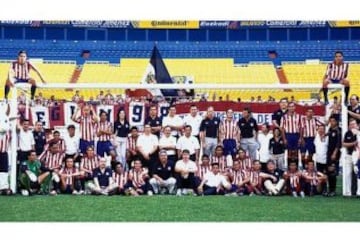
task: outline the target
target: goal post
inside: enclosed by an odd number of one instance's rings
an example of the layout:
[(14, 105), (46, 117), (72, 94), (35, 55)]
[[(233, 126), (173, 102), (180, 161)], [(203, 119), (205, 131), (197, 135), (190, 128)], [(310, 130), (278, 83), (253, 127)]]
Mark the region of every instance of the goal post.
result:
[[(195, 91), (200, 90), (220, 90), (226, 93), (226, 90), (233, 91), (235, 90), (247, 92), (253, 92), (257, 95), (265, 91), (284, 96), (292, 94), (285, 91), (302, 92), (306, 92), (310, 93), (312, 91), (318, 93), (322, 86), (321, 84), (253, 84), (250, 83), (246, 84), (232, 83), (234, 84), (219, 84), (215, 83), (197, 84), (148, 84), (114, 83), (50, 83), (48, 84), (38, 84), (38, 91), (45, 90), (52, 92), (54, 90), (61, 90), (62, 93), (69, 89), (76, 90), (102, 90), (107, 89), (111, 90), (140, 89), (146, 89), (150, 90), (159, 89), (182, 89), (187, 90), (194, 89)], [(341, 115), (342, 131), (342, 138), (347, 130), (347, 108), (345, 105), (344, 86), (339, 84), (331, 84), (327, 87), (331, 90), (340, 91), (341, 93), (341, 101), (342, 111)], [(12, 152), (10, 157), (11, 159), (11, 165), (10, 182), (11, 188), (15, 193), (16, 189), (16, 169), (17, 157), (16, 152)], [(29, 88), (26, 86), (16, 84), (12, 90), (11, 111), (13, 115), (17, 115), (18, 106), (16, 98), (19, 90), (23, 90)], [(16, 120), (12, 120), (12, 136), (11, 151), (16, 151), (17, 147), (17, 141)], [(343, 164), (341, 160), (339, 164)]]

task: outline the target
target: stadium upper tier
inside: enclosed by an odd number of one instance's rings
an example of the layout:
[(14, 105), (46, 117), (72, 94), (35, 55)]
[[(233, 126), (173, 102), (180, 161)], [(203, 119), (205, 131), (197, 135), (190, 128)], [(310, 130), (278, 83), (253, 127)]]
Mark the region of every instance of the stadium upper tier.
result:
[[(233, 58), (235, 63), (246, 63), (252, 61), (268, 61), (268, 50), (276, 50), (282, 60), (291, 61), (302, 61), (306, 59), (311, 59), (332, 60), (335, 50), (343, 50), (346, 60), (360, 60), (360, 43), (357, 41), (287, 41), (283, 42), (275, 41), (240, 41), (238, 42), (158, 42), (157, 44), (163, 58)], [(67, 41), (33, 40), (0, 40), (0, 59), (13, 59), (19, 49), (24, 49), (28, 51), (30, 57), (52, 60), (79, 60), (80, 51), (85, 49), (91, 51), (91, 60), (106, 61), (113, 63), (119, 63), (120, 58), (149, 58), (154, 42), (119, 41), (115, 42), (107, 41)]]

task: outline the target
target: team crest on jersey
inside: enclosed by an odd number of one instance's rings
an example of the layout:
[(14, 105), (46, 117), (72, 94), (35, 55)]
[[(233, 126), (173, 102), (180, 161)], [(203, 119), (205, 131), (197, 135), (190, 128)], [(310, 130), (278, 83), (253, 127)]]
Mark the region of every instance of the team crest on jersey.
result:
[(156, 121), (157, 126), (159, 123), (159, 121)]
[(253, 127), (254, 125), (254, 123), (250, 123), (250, 126)]
[(336, 135), (336, 133), (334, 131), (332, 134), (332, 137), (335, 137)]
[(219, 123), (216, 121), (214, 121), (214, 124), (217, 125)]
[(171, 171), (171, 167), (169, 165), (168, 167), (168, 171)]
[(107, 175), (105, 176), (109, 176), (109, 172), (104, 173)]
[(125, 126), (127, 129), (129, 127), (127, 123)]

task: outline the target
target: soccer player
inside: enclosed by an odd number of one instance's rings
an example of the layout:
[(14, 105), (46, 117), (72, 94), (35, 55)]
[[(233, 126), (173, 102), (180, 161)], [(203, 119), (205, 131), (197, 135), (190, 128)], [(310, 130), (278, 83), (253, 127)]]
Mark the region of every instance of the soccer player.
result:
[(53, 138), (47, 142), (46, 146), (45, 144), (45, 149), (46, 151), (49, 147), (50, 143), (56, 143), (59, 147), (59, 151), (63, 153), (65, 152), (66, 148), (65, 141), (60, 136), (60, 132), (56, 130), (53, 133)]
[(51, 195), (56, 195), (59, 193), (60, 187), (60, 171), (65, 156), (63, 152), (60, 151), (58, 143), (52, 141), (49, 145), (49, 150), (45, 150), (39, 157), (39, 159), (44, 166), (46, 168), (51, 172), (53, 184), (53, 188), (50, 192)]
[(93, 170), (99, 166), (99, 160), (100, 158), (95, 154), (93, 146), (88, 146), (86, 150), (86, 154), (82, 157), (80, 165), (80, 170), (81, 174), (80, 178), (82, 187), (81, 190), (85, 190), (85, 181), (91, 181), (93, 178)]
[(156, 194), (163, 191), (162, 189), (165, 189), (169, 194), (173, 194), (174, 192), (175, 187), (176, 183), (176, 179), (174, 177), (174, 162), (168, 160), (167, 154), (165, 150), (161, 150), (159, 153), (159, 158), (153, 169), (152, 176), (152, 177), (149, 181), (150, 185), (151, 185), (154, 192)]
[(210, 156), (211, 162), (212, 163), (218, 163), (219, 165), (220, 172), (222, 173), (226, 172), (227, 166), (228, 168), (226, 157), (224, 154), (224, 150), (222, 145), (217, 145), (215, 149), (215, 153)]
[(334, 61), (328, 64), (327, 67), (326, 72), (323, 79), (323, 89), (324, 99), (326, 106), (328, 103), (329, 105), (327, 93), (328, 95), (328, 84), (333, 83), (339, 83), (344, 85), (345, 87), (345, 102), (347, 105), (349, 92), (350, 90), (350, 81), (348, 80), (348, 76), (349, 64), (344, 62), (343, 59), (343, 53), (340, 51), (336, 51), (335, 54)]
[(31, 85), (31, 100), (34, 100), (35, 93), (36, 91), (36, 82), (34, 78), (30, 77), (30, 71), (33, 70), (35, 71), (41, 80), (44, 84), (46, 83), (42, 75), (38, 69), (31, 63), (27, 60), (27, 54), (25, 50), (22, 50), (18, 52), (18, 56), (16, 61), (12, 62), (8, 73), (8, 76), (5, 87), (5, 99), (9, 98), (8, 97), (8, 94), (10, 90), (10, 87), (17, 83), (30, 83)]
[(220, 119), (217, 117), (215, 117), (214, 110), (215, 109), (211, 106), (207, 108), (207, 113), (206, 117), (202, 120), (200, 127), (200, 134), (201, 144), (203, 148), (203, 153), (208, 155), (209, 156), (213, 153), (215, 148), (218, 144), (219, 131), (220, 123)]
[(198, 166), (197, 172), (196, 173), (195, 180), (196, 188), (198, 187), (203, 179), (205, 174), (211, 170), (211, 168), (210, 159), (208, 155), (204, 154), (202, 156), (201, 162)]
[(326, 175), (320, 172), (316, 171), (313, 161), (308, 161), (308, 164), (306, 169), (303, 173), (302, 177), (304, 178), (304, 184), (305, 194), (311, 196), (324, 193), (326, 189), (326, 179), (327, 179)]
[(235, 158), (235, 161), (237, 161), (241, 164), (241, 168), (245, 170), (250, 171), (253, 167), (253, 163), (251, 159), (247, 156), (245, 150), (239, 147), (238, 152)]
[(124, 110), (120, 110), (118, 114), (117, 119), (114, 123), (113, 134), (114, 132), (116, 142), (117, 142), (116, 150), (117, 156), (117, 160), (123, 163), (123, 166), (125, 166), (126, 156), (126, 152), (128, 136), (130, 132), (130, 125), (126, 117), (125, 111)]
[(249, 174), (249, 183), (246, 184), (247, 189), (250, 194), (249, 195), (249, 196), (258, 195), (262, 195), (262, 185), (261, 170), (261, 166), (260, 161), (256, 160), (254, 162), (253, 160), (253, 165), (251, 170)]
[(42, 164), (37, 160), (36, 151), (33, 150), (29, 152), (28, 160), (22, 162), (20, 168), (20, 174), (19, 179), (21, 191), (22, 196), (26, 196), (31, 195), (37, 192), (41, 188), (42, 193), (48, 193), (48, 185), (50, 181), (50, 171)]
[(117, 189), (115, 190), (115, 194), (124, 195), (125, 195), (125, 190), (129, 187), (128, 180), (128, 173), (125, 171), (123, 166), (122, 163), (118, 162), (115, 165), (115, 167), (113, 175), (113, 180), (116, 185), (117, 185)]
[(139, 136), (138, 133), (138, 129), (136, 126), (132, 126), (130, 130), (130, 136), (127, 137), (126, 150), (126, 158), (127, 166), (125, 162), (126, 161), (119, 161), (122, 163), (123, 167), (127, 170), (131, 168), (131, 162), (138, 156), (137, 145), (137, 140)]
[(176, 177), (177, 183), (177, 191), (176, 195), (179, 196), (183, 195), (188, 193), (193, 194), (194, 190), (196, 189), (195, 184), (195, 174), (197, 171), (197, 167), (195, 162), (190, 160), (190, 152), (187, 150), (183, 150), (182, 153), (182, 160), (178, 160), (175, 165), (175, 172), (177, 173)]
[(231, 185), (226, 179), (220, 172), (219, 168), (219, 164), (215, 163), (212, 164), (212, 170), (205, 174), (205, 175), (201, 183), (198, 187), (197, 190), (199, 194), (207, 196), (208, 195), (224, 195), (227, 190), (228, 192), (231, 188)]
[(302, 198), (305, 197), (304, 191), (301, 171), (299, 171), (297, 166), (297, 162), (293, 160), (294, 161), (289, 161), (289, 163), (288, 170), (284, 172), (283, 176), (285, 180), (287, 193), (292, 195), (294, 197), (298, 197), (299, 194)]
[(88, 186), (92, 194), (99, 195), (105, 195), (107, 196), (113, 194), (118, 187), (118, 185), (113, 181), (112, 172), (111, 168), (106, 166), (106, 159), (102, 157), (102, 158), (99, 159), (99, 166), (93, 170), (93, 182), (88, 183)]
[(134, 164), (133, 168), (129, 171), (129, 177), (128, 175), (129, 182), (129, 186), (125, 193), (133, 196), (137, 196), (147, 194), (150, 196), (153, 195), (150, 184), (149, 183), (149, 178), (148, 169), (142, 167), (142, 163), (141, 160), (137, 159), (135, 161), (134, 159)]
[(348, 112), (348, 120), (350, 120), (350, 116), (351, 117), (355, 118), (359, 126), (360, 124), (360, 110), (359, 97), (356, 95), (351, 95), (350, 100), (350, 104), (347, 108)]
[(233, 166), (229, 171), (229, 180), (231, 183), (231, 189), (232, 195), (236, 195), (243, 196), (246, 192), (247, 194), (247, 189), (245, 186), (250, 180), (247, 174), (248, 174), (246, 171), (241, 168), (241, 164), (239, 161), (235, 161), (233, 162)]
[(68, 157), (65, 161), (65, 167), (61, 169), (59, 173), (60, 175), (61, 192), (65, 194), (70, 194), (77, 195), (82, 194), (85, 192), (81, 190), (81, 184), (79, 180), (80, 173), (79, 169), (75, 167), (74, 163), (74, 159), (72, 157)]
[(97, 155), (101, 156), (102, 157), (106, 155), (110, 155), (109, 154), (111, 147), (112, 149), (111, 136), (113, 132), (113, 127), (111, 122), (107, 121), (107, 114), (105, 111), (101, 111), (100, 114), (100, 119), (98, 123), (95, 126), (96, 135), (98, 136), (97, 147)]
[(288, 105), (288, 111), (281, 119), (280, 126), (282, 130), (282, 134), (284, 143), (286, 145), (288, 152), (288, 159), (297, 158), (298, 156), (299, 144), (300, 146), (302, 134), (301, 123), (300, 115), (296, 113), (295, 108), (295, 103), (291, 102)]
[(271, 160), (270, 159), (267, 163), (266, 170), (262, 173), (261, 174), (261, 178), (262, 176), (264, 186), (268, 193), (268, 195), (279, 195), (284, 187), (285, 181), (283, 178), (283, 171), (277, 168), (276, 167), (275, 162)]
[(226, 112), (226, 118), (221, 122), (220, 127), (220, 142), (223, 144), (224, 148), (224, 153), (226, 156), (230, 154), (233, 156), (236, 154), (237, 146), (237, 142), (239, 139), (239, 129), (238, 125), (236, 121), (233, 117), (233, 110), (229, 108)]
[(258, 139), (258, 128), (256, 120), (251, 116), (251, 112), (250, 108), (244, 108), (243, 112), (242, 113), (242, 118), (238, 120), (238, 125), (240, 129), (240, 145), (246, 152), (247, 150), (252, 161), (256, 159), (256, 152), (258, 148), (257, 137)]
[(81, 153), (84, 154), (86, 153), (86, 148), (89, 146), (94, 146), (95, 132), (95, 124), (97, 123), (98, 119), (96, 113), (91, 105), (86, 105), (82, 108), (82, 112), (81, 109), (81, 105), (80, 103), (72, 117), (72, 120), (80, 124), (80, 146), (79, 148)]
[[(308, 108), (304, 117), (302, 117), (301, 122), (301, 127), (302, 131), (300, 134), (302, 135), (300, 139), (301, 139), (301, 144), (300, 148), (301, 154), (301, 158), (304, 165), (308, 160), (312, 160), (312, 158), (315, 152), (315, 147), (314, 143), (316, 132), (318, 126), (324, 124), (316, 118), (314, 116), (314, 112), (312, 108)], [(308, 156), (306, 158), (306, 152), (308, 152)]]

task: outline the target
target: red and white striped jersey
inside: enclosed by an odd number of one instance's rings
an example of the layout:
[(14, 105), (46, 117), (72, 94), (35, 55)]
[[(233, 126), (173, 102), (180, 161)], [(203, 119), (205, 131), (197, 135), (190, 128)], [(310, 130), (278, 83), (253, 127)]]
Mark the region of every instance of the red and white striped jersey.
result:
[(113, 173), (113, 179), (116, 185), (118, 185), (119, 188), (124, 188), (124, 187), (128, 180), (128, 173), (126, 172), (121, 173), (123, 174)]
[(252, 166), (252, 161), (250, 157), (247, 157), (243, 159), (238, 159), (237, 157), (236, 161), (240, 161), (238, 162), (241, 164), (241, 168), (247, 170), (251, 170)]
[(30, 74), (30, 71), (33, 67), (31, 63), (29, 61), (25, 61), (25, 63), (23, 64), (21, 64), (17, 61), (13, 61), (11, 65), (11, 69), (12, 69), (14, 73), (14, 77), (18, 79), (29, 79), (30, 77), (29, 72)]
[(292, 134), (301, 132), (300, 131), (301, 125), (301, 123), (300, 115), (296, 113), (295, 113), (291, 115), (288, 113), (281, 118), (280, 127), (282, 127), (284, 129), (285, 133), (292, 133)]
[(74, 181), (73, 179), (74, 179), (72, 175), (76, 173), (80, 172), (79, 171), (78, 168), (74, 167), (70, 168), (64, 168), (60, 170), (60, 174), (65, 175), (71, 175), (71, 176), (68, 177), (67, 176), (65, 181), (66, 185), (72, 185)]
[(11, 138), (10, 132), (9, 131), (5, 133), (6, 134), (0, 135), (0, 153), (4, 153), (8, 152)]
[(339, 65), (335, 64), (335, 62), (334, 62), (327, 64), (326, 74), (326, 78), (333, 80), (341, 80), (347, 78), (348, 73), (349, 65), (348, 63), (342, 63)]
[[(100, 130), (105, 131), (112, 132), (113, 128), (112, 123), (108, 121), (104, 121), (106, 122), (100, 122), (96, 123), (95, 128), (96, 133), (98, 133)], [(111, 135), (107, 134), (101, 134), (103, 135), (98, 136), (99, 141), (110, 141), (111, 139)]]
[[(63, 139), (59, 139), (56, 143), (59, 147), (60, 152), (65, 152), (66, 150), (65, 140)], [(55, 141), (53, 140), (49, 140), (45, 145), (44, 150), (49, 150), (49, 144)]]
[(91, 170), (92, 171), (99, 166), (99, 159), (101, 159), (97, 156), (91, 157), (84, 156), (81, 160), (80, 166), (81, 170), (83, 168), (87, 170)]
[(251, 170), (249, 175), (250, 179), (250, 183), (252, 183), (256, 185), (262, 184), (261, 183), (260, 171), (257, 171)]
[(238, 184), (243, 182), (246, 178), (246, 173), (245, 171), (240, 169), (238, 170), (230, 169), (229, 172), (230, 173), (232, 178), (232, 182), (231, 183), (235, 185), (239, 185)]
[(225, 172), (227, 168), (226, 159), (226, 157), (224, 156), (211, 156), (211, 163), (218, 163), (219, 165), (219, 169), (221, 173)]
[(291, 188), (297, 188), (301, 185), (300, 184), (301, 175), (299, 171), (294, 172), (286, 171), (285, 173), (284, 171), (284, 176), (288, 176), (289, 178), (289, 183)]
[(130, 137), (127, 138), (127, 142), (126, 147), (128, 150), (136, 150), (137, 141), (138, 137), (134, 138), (130, 136)]
[(46, 150), (39, 156), (39, 160), (44, 164), (44, 167), (51, 169), (61, 168), (64, 158), (64, 153), (60, 152), (56, 153), (52, 153), (48, 150)]
[(308, 137), (315, 137), (318, 126), (322, 124), (319, 120), (314, 117), (311, 119), (309, 119), (305, 116), (303, 116), (301, 120), (301, 126), (303, 133), (303, 137), (307, 138)]
[(131, 169), (129, 172), (129, 177), (133, 178), (132, 179), (132, 183), (135, 188), (138, 188), (142, 186), (143, 185), (145, 185), (145, 180), (144, 182), (143, 176), (148, 174), (148, 170), (145, 168), (141, 168), (141, 170), (139, 170)]
[(313, 177), (315, 178), (311, 180), (310, 183), (313, 186), (317, 186), (319, 183), (318, 177), (320, 176), (320, 173), (316, 171), (309, 171), (305, 170), (307, 171), (303, 171), (303, 176), (306, 177)]
[(211, 167), (210, 165), (206, 166), (202, 165), (200, 165), (199, 164), (198, 169), (196, 173), (198, 177), (202, 180), (204, 177), (204, 175), (210, 171), (211, 171)]
[(237, 139), (237, 136), (239, 132), (239, 128), (236, 121), (235, 120), (227, 121), (229, 120), (224, 120), (223, 122), (222, 120), (220, 127), (222, 127), (222, 131), (224, 132), (224, 139)]
[(95, 137), (95, 123), (94, 119), (92, 115), (88, 115), (90, 116), (81, 116), (76, 120), (80, 125), (80, 138), (86, 141), (93, 141)]

